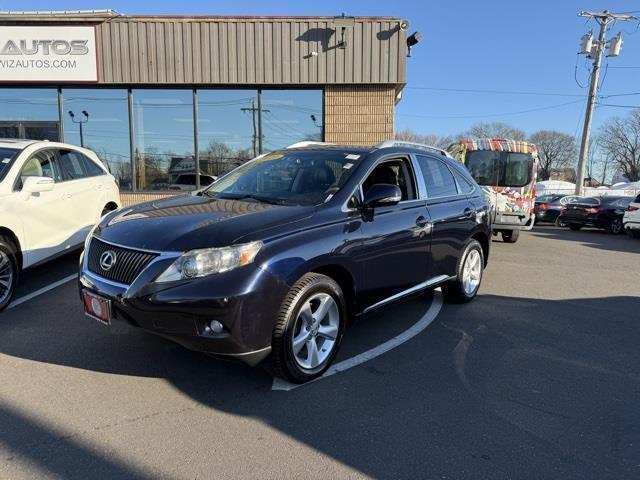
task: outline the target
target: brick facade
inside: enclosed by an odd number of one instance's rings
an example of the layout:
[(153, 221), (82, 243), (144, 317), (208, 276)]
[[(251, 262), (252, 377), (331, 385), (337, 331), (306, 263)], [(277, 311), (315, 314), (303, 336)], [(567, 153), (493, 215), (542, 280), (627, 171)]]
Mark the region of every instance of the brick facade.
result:
[(396, 93), (395, 87), (390, 85), (347, 85), (333, 86), (327, 85), (325, 89), (324, 105), (325, 109), (324, 118), (325, 141), (332, 143), (345, 144), (374, 144), (394, 137), (394, 113)]

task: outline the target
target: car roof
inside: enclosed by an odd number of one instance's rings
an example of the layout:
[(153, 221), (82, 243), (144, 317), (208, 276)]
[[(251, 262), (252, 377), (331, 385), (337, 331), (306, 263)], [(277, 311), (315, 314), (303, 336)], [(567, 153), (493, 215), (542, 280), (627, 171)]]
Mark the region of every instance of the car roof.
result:
[(421, 153), (419, 154), (429, 153), (433, 155), (452, 158), (445, 150), (429, 145), (421, 144), (399, 140), (387, 140), (374, 145), (343, 145), (320, 142), (305, 141), (296, 143), (285, 148), (284, 150), (316, 151), (320, 150), (325, 151), (329, 150), (346, 151), (355, 153), (366, 154), (379, 150), (394, 149), (404, 152)]
[(21, 139), (9, 138), (0, 138), (0, 147), (11, 148), (21, 149), (25, 148), (30, 145), (39, 142), (36, 140)]

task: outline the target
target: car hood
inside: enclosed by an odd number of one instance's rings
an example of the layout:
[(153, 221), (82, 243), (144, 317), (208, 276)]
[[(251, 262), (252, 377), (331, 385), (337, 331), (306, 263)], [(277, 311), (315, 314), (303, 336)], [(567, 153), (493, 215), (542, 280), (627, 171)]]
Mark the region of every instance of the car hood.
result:
[(251, 240), (263, 239), (260, 233), (271, 228), (270, 235), (286, 233), (289, 226), (313, 215), (316, 207), (280, 206), (256, 202), (252, 200), (241, 200), (219, 199), (187, 195), (142, 204), (122, 209), (116, 213), (105, 218), (95, 230), (93, 235), (106, 241), (133, 248), (160, 251), (185, 251), (199, 248), (220, 247)]

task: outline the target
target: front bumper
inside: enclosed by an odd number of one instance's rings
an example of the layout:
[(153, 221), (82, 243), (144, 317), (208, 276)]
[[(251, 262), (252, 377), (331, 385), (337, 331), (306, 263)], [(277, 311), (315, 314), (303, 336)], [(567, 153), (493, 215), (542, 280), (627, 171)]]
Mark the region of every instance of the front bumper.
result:
[[(220, 274), (187, 281), (156, 283), (152, 281), (172, 263), (176, 257), (160, 257), (149, 265), (130, 285), (119, 284), (105, 279), (88, 270), (83, 254), (80, 265), (79, 288), (112, 300), (112, 322), (124, 322), (176, 342), (189, 349), (210, 354), (235, 357), (251, 365), (257, 364), (269, 355), (271, 348), (271, 338), (278, 311), (289, 287), (267, 270), (253, 264)], [(206, 328), (213, 319), (219, 321), (225, 328), (222, 333), (216, 334)]]

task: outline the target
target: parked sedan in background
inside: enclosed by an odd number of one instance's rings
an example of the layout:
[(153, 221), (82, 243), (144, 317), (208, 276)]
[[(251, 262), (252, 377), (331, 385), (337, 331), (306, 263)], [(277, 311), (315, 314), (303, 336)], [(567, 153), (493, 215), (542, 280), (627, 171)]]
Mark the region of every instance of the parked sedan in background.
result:
[(640, 194), (628, 205), (623, 217), (623, 225), (625, 230), (629, 236), (636, 238), (640, 238)]
[(103, 215), (120, 207), (119, 190), (115, 180), (93, 151), (71, 145), (51, 142), (26, 140), (0, 140), (0, 310), (7, 307), (14, 293), (20, 271), (46, 261), (82, 245), (87, 234)]
[(559, 218), (560, 214), (566, 209), (566, 205), (570, 203), (575, 203), (584, 197), (574, 195), (554, 194), (549, 194), (538, 197), (535, 203), (536, 223), (545, 223), (543, 222), (553, 223), (557, 226), (566, 226), (565, 222), (560, 222)]
[(623, 216), (633, 197), (609, 196), (601, 197), (585, 197), (579, 200), (575, 203), (569, 203), (559, 217), (559, 221), (566, 223), (570, 229), (577, 231), (584, 227), (593, 227), (603, 229), (612, 234), (619, 234), (623, 232)]
[[(169, 185), (168, 188), (170, 190), (191, 191), (196, 189), (196, 174), (181, 174), (176, 178), (174, 182)], [(208, 186), (215, 181), (217, 177), (208, 175), (200, 174), (200, 186), (203, 188)]]

